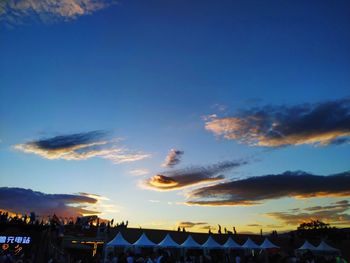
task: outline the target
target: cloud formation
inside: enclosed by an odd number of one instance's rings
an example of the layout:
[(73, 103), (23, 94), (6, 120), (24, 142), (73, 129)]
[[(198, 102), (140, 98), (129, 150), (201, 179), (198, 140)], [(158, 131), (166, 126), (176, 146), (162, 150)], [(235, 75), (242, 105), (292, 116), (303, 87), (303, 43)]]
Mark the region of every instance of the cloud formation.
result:
[(197, 226), (201, 226), (209, 224), (206, 222), (196, 222), (186, 221), (184, 222), (179, 222), (178, 226), (182, 228), (184, 227), (185, 228), (191, 228)]
[(220, 183), (210, 186), (200, 188), (192, 191), (189, 195), (189, 199), (186, 203), (190, 205), (209, 205), (213, 206), (228, 205), (251, 205), (260, 204), (263, 200), (276, 199), (286, 197), (304, 198), (315, 197), (329, 197), (350, 196), (350, 172), (346, 172), (338, 174), (325, 176), (309, 174), (304, 172), (286, 172), (282, 174), (272, 175), (267, 175)]
[(149, 170), (147, 169), (133, 169), (135, 170), (131, 170), (129, 173), (134, 176), (140, 176), (144, 175), (149, 174)]
[(94, 12), (107, 7), (116, 2), (113, 0), (109, 1), (105, 0), (6, 0), (0, 2), (0, 21), (4, 21), (11, 24), (20, 24), (27, 20), (31, 20), (38, 19), (44, 22), (59, 20), (69, 20), (84, 15), (90, 14)]
[(298, 225), (304, 222), (308, 222), (312, 220), (320, 220), (324, 222), (327, 222), (333, 225), (350, 225), (350, 214), (346, 212), (350, 209), (350, 204), (348, 200), (337, 201), (326, 206), (317, 206), (300, 209), (297, 213), (296, 211), (282, 212), (277, 212), (267, 213), (267, 215), (281, 221), (286, 224), (291, 225)]
[(280, 146), (308, 144), (317, 145), (342, 144), (350, 141), (350, 99), (341, 99), (343, 100), (330, 101), (314, 104), (306, 104), (288, 107), (289, 106), (269, 106), (249, 109), (239, 113), (235, 116), (231, 117), (220, 118), (214, 115), (206, 122), (205, 126), (206, 130), (230, 140), (236, 140), (241, 143), (258, 146), (276, 147)]
[(150, 178), (145, 182), (145, 186), (152, 189), (157, 190), (173, 190), (182, 188), (202, 183), (212, 182), (219, 181), (224, 179), (224, 175), (220, 174), (222, 173), (245, 164), (248, 162), (244, 161), (225, 161), (227, 162), (222, 162), (212, 165), (204, 167), (191, 167), (184, 169), (175, 170), (162, 173), (163, 174), (158, 174)]
[(55, 214), (62, 217), (75, 217), (84, 215), (99, 214), (99, 211), (91, 210), (89, 207), (96, 204), (101, 197), (99, 196), (82, 193), (73, 195), (67, 194), (48, 194), (28, 189), (4, 187), (0, 187), (0, 210), (4, 210), (9, 212), (16, 213), (28, 214), (33, 211), (40, 216), (46, 216)]
[(179, 163), (180, 163), (181, 159), (181, 157), (184, 153), (184, 152), (179, 150), (173, 149), (171, 149), (168, 154), (162, 166), (165, 167), (173, 167)]
[(94, 157), (98, 157), (110, 160), (116, 163), (120, 163), (137, 161), (149, 157), (149, 155), (141, 152), (131, 152), (124, 148), (118, 146), (116, 140), (107, 139), (108, 132), (103, 131), (94, 131), (90, 132), (57, 136), (50, 138), (37, 140), (21, 144), (15, 145), (15, 149), (22, 151), (22, 152), (35, 154), (47, 159), (82, 160), (88, 159)]

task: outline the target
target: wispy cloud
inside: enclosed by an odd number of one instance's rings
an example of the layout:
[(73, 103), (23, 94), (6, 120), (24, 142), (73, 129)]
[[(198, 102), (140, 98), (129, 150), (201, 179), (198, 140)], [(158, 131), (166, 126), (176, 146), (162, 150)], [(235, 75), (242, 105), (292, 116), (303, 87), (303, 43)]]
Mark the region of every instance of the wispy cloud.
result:
[(171, 149), (168, 154), (162, 166), (165, 167), (173, 167), (178, 164), (179, 164), (181, 160), (181, 156), (185, 153), (184, 152), (179, 150), (173, 149)]
[(201, 167), (191, 167), (183, 169), (168, 171), (161, 174), (158, 174), (148, 179), (144, 184), (147, 188), (157, 190), (172, 190), (179, 189), (190, 186), (202, 183), (213, 182), (222, 180), (224, 177), (223, 173), (235, 168), (239, 167), (247, 163), (246, 161), (227, 161), (225, 162), (221, 162), (213, 165)]
[(251, 205), (260, 204), (263, 200), (276, 199), (286, 197), (304, 198), (315, 197), (323, 197), (350, 196), (350, 172), (346, 172), (338, 174), (325, 176), (309, 174), (304, 172), (286, 172), (282, 174), (272, 175), (267, 175), (226, 182), (200, 188), (192, 191), (188, 194), (189, 199), (186, 203), (189, 205), (209, 205), (213, 206), (228, 205)]
[(83, 193), (70, 195), (71, 194), (48, 194), (28, 189), (18, 188), (0, 187), (0, 210), (5, 210), (10, 212), (27, 214), (33, 211), (39, 215), (44, 216), (56, 214), (56, 215), (64, 217), (73, 217), (100, 213), (100, 211), (93, 210), (89, 207), (96, 205), (102, 197), (100, 196)]
[(260, 227), (263, 225), (257, 224), (248, 224), (245, 226), (250, 227)]
[(145, 169), (133, 169), (135, 170), (131, 170), (129, 173), (132, 175), (136, 176), (140, 176), (149, 174), (149, 170)]
[(347, 212), (350, 208), (350, 204), (348, 200), (343, 200), (341, 201), (335, 202), (325, 206), (317, 206), (305, 208), (298, 212), (294, 211), (284, 212), (277, 212), (267, 213), (267, 215), (281, 221), (286, 224), (291, 225), (298, 225), (303, 222), (307, 222), (311, 220), (319, 220), (330, 223), (334, 225), (350, 225), (350, 214)]
[(273, 147), (289, 145), (311, 144), (316, 145), (341, 144), (350, 141), (350, 99), (341, 99), (343, 100), (330, 101), (314, 104), (306, 104), (294, 106), (269, 106), (249, 109), (230, 117), (221, 118), (214, 115), (206, 122), (205, 127), (208, 130), (219, 136), (223, 136), (225, 139), (234, 140), (247, 144), (252, 145)]
[(144, 159), (151, 155), (140, 152), (132, 152), (122, 147), (118, 146), (118, 140), (114, 139), (108, 139), (108, 133), (104, 131), (93, 131), (89, 132), (73, 134), (57, 136), (50, 138), (31, 141), (23, 144), (18, 144), (14, 146), (16, 149), (26, 153), (30, 153), (35, 154), (47, 159), (82, 160), (88, 159), (94, 157), (98, 157), (110, 160), (116, 163), (132, 162)]
[(0, 1), (0, 21), (4, 21), (12, 25), (15, 24), (21, 24), (27, 21), (38, 20), (45, 22), (50, 22), (60, 20), (69, 20), (84, 15), (90, 14), (94, 12), (107, 7), (116, 2), (115, 0), (106, 1), (108, 0), (6, 0), (4, 1)]
[(184, 228), (182, 227), (187, 228), (191, 228), (197, 226), (201, 226), (209, 224), (206, 222), (197, 222), (185, 221), (183, 222), (179, 222), (178, 225), (179, 227)]
[(148, 200), (149, 202), (154, 203), (160, 203), (160, 201), (159, 200), (155, 200), (152, 199)]

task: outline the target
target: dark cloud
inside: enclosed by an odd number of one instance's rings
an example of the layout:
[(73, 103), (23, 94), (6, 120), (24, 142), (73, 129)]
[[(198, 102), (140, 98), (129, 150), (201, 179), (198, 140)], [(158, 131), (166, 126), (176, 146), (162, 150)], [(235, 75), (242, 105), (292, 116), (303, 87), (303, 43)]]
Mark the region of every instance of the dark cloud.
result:
[(317, 206), (304, 208), (299, 210), (299, 212), (276, 212), (268, 213), (267, 215), (281, 221), (286, 224), (291, 225), (298, 225), (304, 222), (307, 222), (311, 220), (320, 220), (324, 222), (327, 222), (334, 225), (350, 225), (350, 214), (347, 212), (350, 208), (350, 204), (348, 200), (343, 200), (341, 201), (335, 202), (325, 206)]
[(278, 146), (308, 144), (317, 145), (340, 144), (349, 142), (350, 136), (350, 99), (342, 99), (344, 100), (329, 101), (316, 104), (306, 104), (288, 107), (289, 106), (269, 106), (251, 109), (243, 111), (232, 117), (220, 118), (214, 115), (206, 123), (205, 128), (217, 135), (251, 145), (274, 147)]
[(245, 226), (252, 227), (260, 227), (263, 225), (257, 224), (249, 224)]
[(56, 136), (51, 138), (35, 140), (22, 144), (15, 145), (15, 149), (28, 153), (35, 154), (47, 159), (81, 160), (83, 160), (94, 157), (98, 157), (111, 160), (116, 163), (131, 162), (144, 159), (150, 156), (147, 154), (136, 152), (131, 152), (124, 148), (117, 145), (117, 139), (108, 139), (108, 132), (104, 131), (93, 131), (88, 132)]
[(0, 1), (0, 20), (10, 25), (14, 25), (21, 24), (25, 22), (38, 20), (44, 22), (48, 22), (64, 20), (65, 21), (73, 19), (83, 15), (86, 15), (107, 7), (116, 2), (115, 0), (106, 1), (106, 0), (30, 0), (6, 0), (4, 1)]
[(178, 189), (197, 184), (201, 183), (217, 181), (224, 179), (224, 175), (220, 174), (222, 173), (245, 164), (248, 162), (244, 161), (227, 161), (204, 167), (193, 167), (165, 172), (161, 174), (158, 174), (148, 179), (144, 184), (148, 188), (159, 190), (171, 190)]
[[(3, 210), (14, 213), (20, 213), (27, 214), (33, 211), (39, 215), (46, 216), (55, 214), (64, 217), (73, 217), (91, 214), (97, 214), (100, 212), (89, 209), (89, 206), (94, 205), (98, 202), (99, 196), (91, 195), (86, 193), (73, 195), (69, 194), (47, 194), (29, 189), (18, 188), (0, 187), (0, 210)], [(96, 196), (96, 198), (92, 197)]]
[(275, 199), (285, 197), (295, 197), (304, 198), (311, 197), (350, 196), (350, 172), (346, 172), (338, 174), (326, 176), (315, 175), (302, 172), (286, 172), (282, 174), (261, 176), (221, 183), (210, 186), (204, 187), (194, 190), (189, 195), (189, 199), (186, 204), (195, 205), (211, 205), (215, 206), (224, 205), (252, 205), (261, 203), (262, 200)]
[(197, 226), (201, 226), (209, 224), (206, 222), (196, 222), (184, 221), (186, 222), (181, 222), (177, 225), (179, 225), (179, 227), (191, 228)]
[(176, 165), (181, 162), (181, 157), (184, 153), (184, 151), (177, 150), (175, 149), (171, 149), (168, 154), (163, 164), (164, 167), (172, 167)]

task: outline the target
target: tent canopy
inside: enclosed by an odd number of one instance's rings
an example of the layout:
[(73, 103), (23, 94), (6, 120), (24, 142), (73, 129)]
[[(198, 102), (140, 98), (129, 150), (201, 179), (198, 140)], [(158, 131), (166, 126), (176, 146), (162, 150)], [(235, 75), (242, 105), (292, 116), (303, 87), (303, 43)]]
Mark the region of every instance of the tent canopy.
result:
[(209, 236), (207, 240), (202, 246), (203, 247), (209, 249), (220, 249), (225, 248), (217, 242), (211, 237), (213, 236)]
[(311, 244), (306, 240), (303, 245), (299, 248), (297, 249), (300, 250), (316, 250), (316, 247)]
[(194, 249), (202, 248), (202, 246), (195, 241), (190, 234), (187, 239), (181, 244), (181, 247), (187, 248)]
[(259, 247), (256, 243), (254, 243), (249, 237), (246, 242), (242, 245), (242, 248), (247, 249), (260, 249), (260, 245)]
[(223, 247), (233, 249), (241, 249), (242, 247), (237, 243), (230, 237), (229, 237), (223, 246)]
[(107, 247), (115, 247), (122, 246), (120, 247), (127, 246), (131, 246), (131, 245), (128, 241), (127, 242), (124, 238), (121, 233), (120, 231), (108, 244), (107, 242)]
[(161, 247), (174, 248), (179, 247), (179, 244), (174, 241), (171, 237), (170, 234), (167, 234), (163, 240), (157, 245)]
[(261, 245), (260, 246), (261, 249), (265, 249), (276, 248), (280, 248), (274, 244), (267, 238), (265, 238), (265, 239)]
[(137, 241), (133, 244), (134, 246), (145, 247), (151, 247), (156, 246), (156, 244), (148, 239), (148, 238), (144, 232)]
[(323, 241), (321, 241), (319, 245), (316, 248), (316, 250), (320, 251), (324, 251), (335, 252), (339, 251), (339, 250), (329, 245)]

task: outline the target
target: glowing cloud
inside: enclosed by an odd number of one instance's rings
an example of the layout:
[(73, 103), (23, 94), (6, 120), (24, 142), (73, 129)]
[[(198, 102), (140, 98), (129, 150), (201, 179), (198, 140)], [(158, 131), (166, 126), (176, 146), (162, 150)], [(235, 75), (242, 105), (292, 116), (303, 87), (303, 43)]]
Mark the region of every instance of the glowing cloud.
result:
[(91, 132), (79, 133), (75, 134), (63, 135), (50, 138), (33, 141), (23, 144), (18, 144), (14, 146), (16, 149), (26, 153), (30, 153), (35, 154), (47, 159), (82, 160), (88, 159), (94, 157), (98, 157), (110, 160), (116, 163), (132, 162), (144, 159), (150, 155), (139, 152), (131, 152), (126, 149), (121, 147), (116, 144), (116, 140), (111, 140), (107, 139), (107, 133), (103, 131), (93, 131)]
[(302, 172), (286, 172), (282, 174), (261, 176), (221, 183), (201, 188), (194, 190), (188, 195), (189, 199), (186, 203), (189, 205), (208, 205), (212, 206), (229, 205), (250, 205), (259, 204), (264, 200), (275, 199), (285, 197), (305, 198), (314, 197), (329, 197), (350, 196), (350, 172), (346, 172), (338, 174), (326, 176), (314, 175)]
[(30, 212), (34, 212), (38, 215), (42, 216), (46, 216), (55, 214), (62, 217), (74, 217), (86, 215), (99, 214), (99, 211), (92, 210), (88, 207), (97, 204), (98, 200), (95, 195), (85, 194), (85, 193), (73, 195), (67, 194), (47, 194), (29, 189), (18, 188), (0, 187), (0, 209), (10, 212), (15, 213), (29, 214)]
[(179, 189), (197, 184), (218, 181), (224, 179), (224, 176), (219, 173), (225, 172), (232, 169), (240, 166), (246, 164), (246, 162), (240, 161), (229, 161), (225, 162), (221, 162), (210, 166), (202, 167), (191, 167), (184, 169), (169, 171), (162, 174), (158, 174), (148, 179), (144, 184), (148, 188), (156, 190), (172, 190)]
[(306, 144), (318, 145), (339, 144), (349, 142), (350, 136), (350, 99), (342, 99), (344, 100), (331, 101), (315, 104), (305, 104), (291, 107), (283, 106), (270, 106), (250, 109), (242, 112), (232, 117), (220, 118), (214, 115), (206, 122), (205, 128), (218, 136), (222, 136), (226, 139), (235, 140), (249, 145), (275, 147), (280, 146)]
[(326, 206), (318, 206), (310, 207), (303, 209), (298, 209), (298, 211), (282, 212), (276, 212), (268, 213), (267, 215), (281, 221), (286, 224), (291, 225), (298, 225), (304, 222), (307, 222), (313, 220), (319, 220), (330, 223), (334, 225), (350, 225), (350, 214), (346, 212), (350, 209), (350, 204), (348, 200), (337, 201)]

